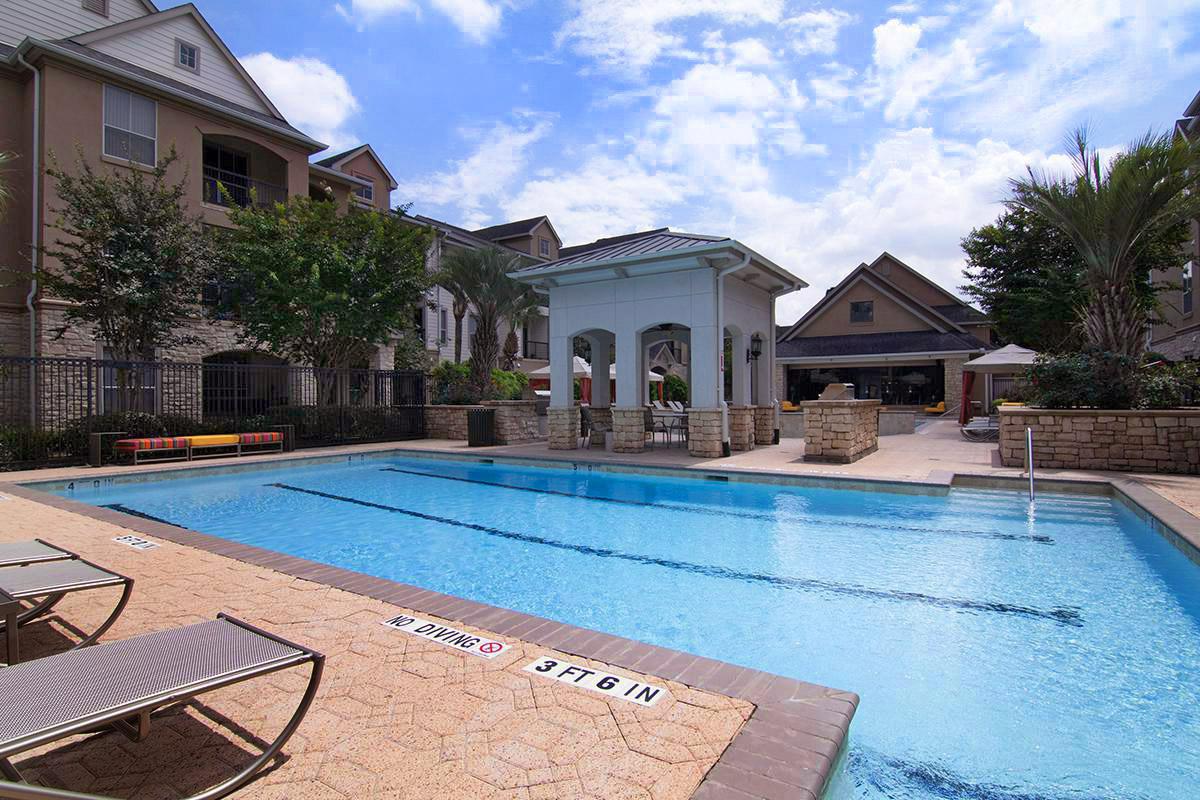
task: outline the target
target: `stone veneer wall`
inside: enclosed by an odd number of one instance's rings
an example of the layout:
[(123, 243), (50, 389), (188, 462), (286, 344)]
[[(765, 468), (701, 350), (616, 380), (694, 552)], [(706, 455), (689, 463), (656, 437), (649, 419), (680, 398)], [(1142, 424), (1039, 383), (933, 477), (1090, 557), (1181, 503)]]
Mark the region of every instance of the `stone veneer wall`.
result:
[(549, 437), (548, 449), (557, 450), (572, 450), (578, 447), (580, 428), (580, 414), (577, 406), (563, 407), (552, 407), (547, 409)]
[(645, 407), (612, 407), (613, 451), (619, 453), (641, 453), (645, 448)]
[(497, 444), (511, 444), (539, 439), (538, 422), (536, 411), (536, 401), (485, 401), (478, 405), (430, 405), (425, 407), (426, 438), (467, 441), (467, 412), (472, 408), (488, 407), (496, 409), (496, 428)]
[(718, 458), (724, 456), (723, 447), (722, 413), (720, 409), (704, 409), (688, 408), (688, 440), (689, 454), (696, 457), (707, 458)]
[(959, 358), (947, 358), (943, 360), (944, 370), (944, 398), (947, 409), (959, 408), (962, 404), (963, 378), (965, 359)]
[(776, 428), (775, 423), (776, 414), (774, 407), (764, 406), (756, 406), (754, 410), (754, 436), (756, 446), (774, 444)]
[(755, 408), (751, 406), (743, 406), (729, 405), (728, 412), (730, 435), (730, 446), (732, 451), (746, 451), (754, 449), (756, 441), (754, 412)]
[(805, 415), (805, 461), (833, 463), (851, 463), (875, 451), (878, 444), (878, 422), (881, 400), (818, 400), (800, 403)]
[(1001, 408), (1000, 450), (1002, 463), (1012, 468), (1025, 466), (1025, 430), (1027, 426), (1033, 430), (1035, 467), (1058, 469), (1086, 469), (1188, 474), (1200, 474), (1200, 409), (1166, 410), (1062, 410), (1025, 408)]

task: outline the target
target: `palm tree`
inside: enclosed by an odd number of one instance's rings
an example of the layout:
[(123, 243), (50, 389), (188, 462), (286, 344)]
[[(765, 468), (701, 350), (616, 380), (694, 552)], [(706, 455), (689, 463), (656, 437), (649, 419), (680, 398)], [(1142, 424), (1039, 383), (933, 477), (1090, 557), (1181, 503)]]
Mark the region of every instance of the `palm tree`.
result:
[(500, 351), (499, 329), (501, 324), (520, 318), (522, 314), (527, 314), (532, 294), (531, 288), (510, 278), (508, 274), (520, 268), (525, 262), (519, 254), (506, 252), (494, 246), (475, 250), (461, 250), (450, 255), (443, 264), (443, 269), (435, 278), (435, 282), (450, 289), (447, 283), (452, 283), (465, 301), (474, 308), (477, 322), (476, 332), (471, 343), (471, 383), (481, 394), (491, 386), (491, 370), (496, 364)]
[(1152, 310), (1145, 301), (1145, 270), (1138, 267), (1138, 258), (1153, 239), (1154, 233), (1198, 216), (1200, 204), (1200, 146), (1168, 134), (1148, 133), (1104, 166), (1100, 153), (1090, 146), (1086, 129), (1079, 129), (1071, 139), (1071, 157), (1076, 174), (1063, 179), (1030, 170), (1026, 178), (1012, 181), (1013, 204), (1035, 213), (1062, 230), (1075, 245), (1085, 266), (1084, 280), (1089, 299), (1078, 312), (1087, 342), (1095, 347), (1134, 358), (1142, 354)]
[(16, 154), (11, 152), (4, 151), (0, 151), (0, 219), (2, 219), (7, 206), (11, 199), (12, 193), (8, 180), (4, 173), (7, 164), (16, 159)]
[(443, 258), (438, 272), (435, 277), (435, 282), (447, 290), (452, 296), (452, 312), (454, 319), (454, 363), (462, 363), (462, 342), (463, 320), (469, 309), (469, 301), (467, 297), (467, 289), (475, 280), (475, 262), (471, 255), (475, 251), (465, 250), (455, 250)]

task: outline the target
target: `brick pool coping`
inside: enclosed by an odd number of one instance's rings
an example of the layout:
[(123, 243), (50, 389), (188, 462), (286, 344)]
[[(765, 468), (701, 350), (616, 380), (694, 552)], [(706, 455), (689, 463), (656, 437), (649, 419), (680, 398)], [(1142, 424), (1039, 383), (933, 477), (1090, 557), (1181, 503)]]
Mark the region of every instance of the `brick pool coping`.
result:
[(231, 541), (192, 530), (86, 504), (14, 483), (3, 483), (0, 492), (155, 537), (381, 601), (474, 626), (534, 644), (753, 703), (752, 714), (693, 793), (693, 800), (788, 800), (821, 798), (840, 761), (860, 697), (854, 694), (550, 620)]

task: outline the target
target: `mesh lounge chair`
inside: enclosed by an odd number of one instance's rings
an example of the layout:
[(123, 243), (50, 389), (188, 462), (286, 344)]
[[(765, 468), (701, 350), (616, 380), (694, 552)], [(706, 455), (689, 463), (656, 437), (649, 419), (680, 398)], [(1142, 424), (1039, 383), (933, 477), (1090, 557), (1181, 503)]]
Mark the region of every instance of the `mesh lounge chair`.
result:
[(75, 554), (38, 539), (36, 540), (0, 543), (0, 567), (15, 566), (21, 566), (29, 564), (75, 558)]
[(999, 421), (986, 417), (976, 417), (960, 429), (961, 436), (969, 441), (981, 442), (994, 441), (998, 440), (1000, 430)]
[[(68, 557), (60, 560), (29, 563), (25, 565), (0, 568), (0, 598), (5, 606), (5, 620), (3, 628), (7, 641), (7, 663), (11, 666), (19, 660), (19, 628), (49, 612), (66, 594), (98, 588), (123, 586), (120, 599), (107, 619), (89, 635), (75, 645), (75, 649), (91, 645), (111, 627), (127, 605), (133, 586), (132, 579), (99, 567), (64, 551)], [(26, 607), (23, 602), (33, 602), (32, 606)]]
[(0, 781), (0, 798), (11, 800), (94, 800), (100, 796), (27, 785), (9, 759), (19, 754), (72, 735), (111, 726), (134, 741), (143, 741), (149, 733), (151, 712), (189, 700), (210, 691), (306, 663), (313, 665), (308, 686), (293, 716), (276, 738), (252, 763), (232, 777), (188, 800), (214, 800), (231, 794), (252, 779), (283, 747), (306, 715), (320, 682), (325, 656), (222, 614), (215, 620), (51, 656), (0, 670), (0, 771), (8, 781)]

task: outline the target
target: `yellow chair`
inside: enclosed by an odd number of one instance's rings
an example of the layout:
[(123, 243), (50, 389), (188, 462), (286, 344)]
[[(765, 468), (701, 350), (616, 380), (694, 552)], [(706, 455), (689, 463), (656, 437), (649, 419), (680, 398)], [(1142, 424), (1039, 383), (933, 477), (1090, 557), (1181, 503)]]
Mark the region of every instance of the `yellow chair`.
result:
[(789, 401), (786, 400), (781, 402), (781, 411), (786, 412), (796, 412), (802, 410), (799, 406)]
[(925, 407), (924, 412), (930, 414), (941, 414), (945, 413), (946, 409), (945, 401), (941, 401), (933, 406)]

